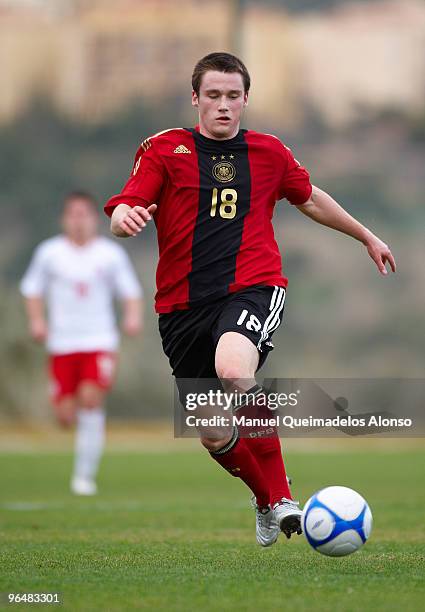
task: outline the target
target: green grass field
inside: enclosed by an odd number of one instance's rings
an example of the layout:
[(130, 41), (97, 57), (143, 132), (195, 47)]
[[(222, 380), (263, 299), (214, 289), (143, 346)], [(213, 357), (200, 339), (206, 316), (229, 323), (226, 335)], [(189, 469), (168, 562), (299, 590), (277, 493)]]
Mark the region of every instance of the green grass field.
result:
[(276, 546), (262, 550), (255, 541), (253, 512), (250, 508), (248, 493), (240, 482), (224, 473), (201, 450), (184, 452), (108, 453), (102, 464), (99, 496), (90, 499), (72, 498), (67, 489), (71, 460), (69, 452), (51, 454), (7, 453), (0, 455), (0, 542), (2, 609), (28, 609), (28, 605), (6, 605), (4, 594), (10, 592), (59, 592), (65, 610), (253, 610), (321, 610), (338, 611), (423, 610), (425, 594), (424, 452), (409, 449), (398, 452), (290, 452), (287, 459), (288, 470), (295, 480), (294, 492), (303, 502), (316, 489), (331, 484), (344, 484), (355, 488), (369, 500), (374, 516), (374, 528), (371, 539), (361, 551), (349, 557), (337, 559), (323, 557), (311, 549), (302, 536), (288, 541), (282, 537)]

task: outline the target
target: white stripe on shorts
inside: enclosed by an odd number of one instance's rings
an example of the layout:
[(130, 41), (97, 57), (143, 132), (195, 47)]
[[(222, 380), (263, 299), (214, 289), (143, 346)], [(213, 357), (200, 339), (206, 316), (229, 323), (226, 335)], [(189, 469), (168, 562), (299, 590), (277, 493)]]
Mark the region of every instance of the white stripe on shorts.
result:
[(281, 322), (281, 317), (283, 309), (285, 302), (286, 295), (286, 291), (284, 289), (283, 301), (282, 301), (280, 309), (276, 313), (275, 317), (270, 323), (267, 330), (267, 335), (276, 330), (279, 326)]
[(279, 323), (279, 317), (284, 305), (285, 297), (285, 289), (282, 287), (274, 286), (274, 289), (269, 308), (270, 312), (264, 323), (263, 327), (261, 331), (260, 339), (257, 345), (257, 349), (261, 351), (261, 344), (268, 338), (270, 329), (273, 325), (277, 326)]

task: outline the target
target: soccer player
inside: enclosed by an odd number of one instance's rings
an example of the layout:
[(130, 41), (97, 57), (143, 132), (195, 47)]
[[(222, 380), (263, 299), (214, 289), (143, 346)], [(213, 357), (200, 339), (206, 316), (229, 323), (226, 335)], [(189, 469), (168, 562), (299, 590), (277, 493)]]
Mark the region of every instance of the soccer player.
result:
[[(46, 342), (49, 357), (50, 391), (58, 422), (67, 428), (76, 422), (75, 458), (71, 489), (76, 495), (93, 495), (97, 492), (96, 475), (104, 444), (105, 415), (104, 410), (105, 395), (111, 387), (116, 367), (119, 335), (115, 320), (113, 305), (115, 296), (121, 301), (123, 310), (122, 329), (131, 337), (141, 332), (142, 316), (141, 287), (125, 250), (113, 241), (97, 235), (99, 217), (95, 200), (89, 193), (76, 191), (69, 194), (65, 199), (62, 217), (63, 234), (44, 241), (37, 247), (21, 283), (21, 291), (25, 299), (30, 334), (35, 341)], [(46, 304), (48, 315), (47, 321), (45, 314)]]
[[(153, 217), (157, 230), (159, 247), (156, 304), (163, 347), (172, 368), (183, 404), (188, 391), (187, 379), (217, 379), (225, 389), (233, 388), (254, 396), (263, 391), (255, 381), (255, 375), (273, 348), (272, 335), (280, 325), (288, 280), (282, 275), (280, 254), (273, 234), (272, 217), (276, 202), (284, 198), (313, 220), (349, 235), (362, 243), (382, 274), (387, 274), (386, 263), (395, 271), (395, 262), (387, 245), (352, 217), (324, 191), (311, 185), (308, 173), (294, 157), (290, 149), (274, 136), (240, 128), (243, 111), (248, 103), (250, 76), (242, 61), (229, 53), (213, 53), (198, 61), (192, 76), (192, 105), (198, 109), (199, 123), (195, 128), (178, 128), (166, 130), (144, 140), (137, 152), (130, 176), (122, 191), (107, 202), (105, 210), (111, 217), (111, 232), (118, 237), (137, 236)], [(223, 468), (246, 483), (255, 496), (257, 541), (264, 546), (274, 544), (281, 530), (289, 537), (293, 532), (301, 533), (301, 510), (293, 499), (287, 482), (278, 433), (251, 430), (245, 438), (234, 428), (218, 436), (201, 432), (201, 442)]]

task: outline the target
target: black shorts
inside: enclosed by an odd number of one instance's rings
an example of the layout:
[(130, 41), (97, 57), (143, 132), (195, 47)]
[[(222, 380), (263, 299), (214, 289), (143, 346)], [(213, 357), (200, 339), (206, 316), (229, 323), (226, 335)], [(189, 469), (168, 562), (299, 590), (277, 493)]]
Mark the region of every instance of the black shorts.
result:
[(218, 342), (222, 334), (230, 331), (239, 333), (249, 338), (259, 351), (259, 361), (258, 370), (264, 363), (268, 354), (274, 347), (271, 339), (282, 320), (286, 291), (284, 287), (272, 286), (254, 286), (247, 289), (228, 295), (209, 304), (186, 310), (181, 310), (159, 315), (159, 328), (164, 351), (168, 358), (182, 398), (182, 384), (178, 384), (180, 379), (217, 379), (215, 367), (215, 353)]

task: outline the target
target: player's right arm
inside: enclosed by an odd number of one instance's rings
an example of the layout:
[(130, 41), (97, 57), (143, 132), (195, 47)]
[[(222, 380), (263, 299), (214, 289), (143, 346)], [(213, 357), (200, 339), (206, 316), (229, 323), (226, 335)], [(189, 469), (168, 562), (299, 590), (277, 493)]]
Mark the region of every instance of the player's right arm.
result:
[(121, 193), (112, 197), (105, 206), (105, 213), (111, 217), (111, 232), (118, 237), (137, 236), (151, 219), (157, 208), (156, 204), (159, 200), (163, 186), (167, 178), (167, 173), (160, 155), (156, 152), (156, 143), (153, 145), (153, 138), (148, 138), (142, 144), (136, 154), (132, 171)]
[(30, 264), (23, 277), (20, 286), (21, 292), (24, 298), (25, 308), (27, 316), (29, 332), (32, 338), (39, 342), (43, 342), (47, 336), (48, 328), (45, 313), (44, 295), (48, 280), (48, 254), (45, 242), (36, 249), (32, 258)]
[(27, 315), (29, 332), (33, 340), (40, 342), (44, 342), (47, 336), (47, 332), (48, 330), (45, 315), (44, 299), (40, 297), (30, 297), (25, 299), (25, 307)]
[(142, 206), (136, 206), (132, 207), (124, 203), (120, 203), (114, 210), (111, 217), (111, 232), (118, 237), (124, 237), (135, 236), (142, 231), (148, 221), (152, 220), (152, 215), (156, 210), (157, 206), (156, 204), (152, 204), (146, 208)]

